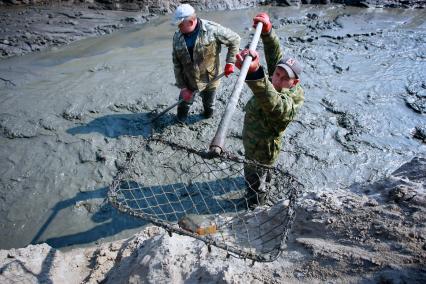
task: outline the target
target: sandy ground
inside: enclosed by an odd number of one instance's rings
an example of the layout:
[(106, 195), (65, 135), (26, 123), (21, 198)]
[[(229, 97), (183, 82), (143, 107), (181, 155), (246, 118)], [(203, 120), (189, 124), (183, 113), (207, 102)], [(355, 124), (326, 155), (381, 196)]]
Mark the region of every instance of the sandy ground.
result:
[[(173, 112), (150, 127), (140, 126), (156, 111), (174, 102), (176, 90), (170, 65), (170, 40), (173, 29), (166, 18), (159, 18), (148, 24), (77, 42), (68, 46), (0, 61), (0, 75), (3, 85), (0, 95), (1, 165), (1, 224), (0, 283), (342, 283), (424, 283), (426, 279), (426, 215), (426, 170), (425, 39), (424, 11), (402, 10), (367, 10), (337, 7), (320, 8), (309, 6), (303, 8), (274, 8), (270, 10), (277, 32), (290, 52), (300, 55), (306, 71), (303, 83), (307, 94), (305, 105), (298, 118), (287, 131), (280, 164), (304, 185), (305, 191), (298, 202), (295, 222), (285, 249), (276, 261), (269, 263), (255, 263), (232, 257), (227, 260), (225, 251), (214, 248), (209, 252), (206, 244), (191, 238), (174, 234), (170, 237), (164, 230), (119, 214), (104, 202), (107, 189), (129, 152), (153, 131), (199, 148), (206, 147), (215, 131), (219, 116), (207, 121), (199, 119), (200, 101), (193, 105), (188, 126), (175, 126)], [(257, 9), (204, 14), (208, 18), (221, 22), (241, 33), (244, 45), (248, 40), (250, 19)], [(251, 95), (245, 88), (230, 130), (227, 145), (233, 152), (242, 153), (241, 130), (242, 107)], [(218, 100), (219, 113), (223, 110), (235, 77), (223, 84)], [(32, 8), (28, 14), (45, 16)], [(75, 24), (74, 32), (88, 26)], [(126, 19), (127, 15), (121, 14), (115, 20)], [(101, 25), (100, 20), (92, 22), (94, 27)], [(140, 20), (142, 15), (136, 13), (133, 17)]]

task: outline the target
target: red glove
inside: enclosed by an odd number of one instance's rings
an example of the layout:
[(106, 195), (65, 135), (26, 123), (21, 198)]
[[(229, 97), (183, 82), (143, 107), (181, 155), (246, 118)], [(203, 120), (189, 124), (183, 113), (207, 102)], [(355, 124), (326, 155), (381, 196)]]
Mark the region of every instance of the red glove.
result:
[(230, 63), (228, 63), (225, 65), (224, 72), (224, 73), (227, 78), (230, 74), (234, 73), (234, 64)]
[(191, 102), (192, 96), (193, 96), (193, 92), (189, 89), (187, 88), (183, 88), (182, 90), (181, 88), (180, 94), (180, 98), (181, 98), (186, 102), (188, 103)]
[(262, 34), (269, 34), (272, 28), (272, 24), (268, 15), (268, 14), (263, 12), (256, 15), (253, 19), (253, 27), (256, 28), (257, 24), (260, 22), (264, 23), (263, 24), (262, 30)]
[(240, 53), (236, 55), (236, 61), (235, 66), (239, 69), (241, 69), (243, 62), (246, 56), (248, 55), (252, 57), (252, 61), (249, 68), (248, 73), (251, 73), (257, 71), (260, 65), (259, 61), (259, 57), (258, 52), (247, 49), (245, 49), (240, 52)]

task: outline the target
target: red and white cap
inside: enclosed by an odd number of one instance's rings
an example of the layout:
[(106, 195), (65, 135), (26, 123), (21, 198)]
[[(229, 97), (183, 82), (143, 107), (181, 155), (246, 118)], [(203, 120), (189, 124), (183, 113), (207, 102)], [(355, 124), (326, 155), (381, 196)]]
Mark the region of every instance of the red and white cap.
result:
[(289, 78), (299, 78), (303, 68), (297, 60), (291, 57), (287, 56), (280, 60), (276, 66), (279, 67), (283, 68), (288, 74)]

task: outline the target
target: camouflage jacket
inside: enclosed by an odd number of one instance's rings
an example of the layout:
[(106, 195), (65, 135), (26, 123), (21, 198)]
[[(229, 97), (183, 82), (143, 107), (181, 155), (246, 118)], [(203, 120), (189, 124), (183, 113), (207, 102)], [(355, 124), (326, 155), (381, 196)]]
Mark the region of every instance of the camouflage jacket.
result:
[[(193, 90), (203, 90), (208, 82), (221, 73), (221, 66), (219, 57), (222, 44), (226, 45), (228, 49), (226, 59), (226, 63), (235, 63), (235, 56), (239, 50), (240, 40), (239, 35), (229, 29), (222, 26), (214, 22), (199, 19), (201, 24), (198, 36), (196, 40), (193, 52), (193, 62), (187, 49), (185, 40), (183, 35), (179, 30), (175, 32), (173, 39), (173, 50), (172, 55), (177, 88), (182, 88), (186, 87)], [(220, 82), (215, 82), (213, 87), (217, 87)]]
[[(293, 89), (284, 89), (280, 92), (276, 91), (266, 74), (262, 78), (255, 80), (250, 80), (246, 79), (246, 82), (251, 89), (254, 95), (248, 102), (245, 107), (246, 115), (245, 113), (243, 132), (243, 141), (246, 158), (267, 165), (273, 165), (277, 159), (281, 149), (282, 139), (285, 130), (289, 124), (295, 117), (298, 110), (304, 102), (304, 93), (302, 88), (299, 83)], [(264, 46), (264, 51), (268, 69), (268, 73), (272, 75), (278, 62), (283, 56), (280, 46), (279, 40), (274, 31), (267, 35), (262, 35), (262, 39)]]

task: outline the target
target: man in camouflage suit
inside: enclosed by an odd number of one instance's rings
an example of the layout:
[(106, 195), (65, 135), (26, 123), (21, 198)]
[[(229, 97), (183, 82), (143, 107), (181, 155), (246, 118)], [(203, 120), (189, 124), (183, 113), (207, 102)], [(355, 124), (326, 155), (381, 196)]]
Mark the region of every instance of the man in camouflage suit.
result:
[(193, 102), (193, 92), (199, 89), (201, 95), (204, 109), (203, 116), (208, 119), (213, 115), (215, 103), (215, 93), (221, 81), (216, 81), (207, 88), (205, 87), (211, 80), (219, 75), (220, 65), (220, 53), (222, 44), (226, 45), (228, 49), (224, 72), (227, 77), (234, 72), (235, 57), (239, 50), (240, 38), (236, 33), (214, 22), (198, 18), (193, 7), (188, 4), (183, 4), (178, 6), (174, 14), (174, 24), (178, 25), (179, 29), (175, 33), (173, 39), (173, 53), (172, 53), (176, 85), (181, 89), (179, 98), (184, 101), (178, 105), (177, 118), (179, 122), (184, 123), (188, 115), (189, 109)]
[[(251, 89), (254, 95), (245, 106), (245, 113), (243, 132), (243, 142), (246, 158), (262, 165), (273, 166), (278, 158), (281, 147), (284, 131), (295, 116), (304, 101), (304, 92), (299, 83), (302, 69), (298, 61), (288, 56), (284, 57), (280, 47), (279, 39), (273, 30), (269, 17), (266, 13), (260, 13), (254, 17), (253, 24), (256, 28), (258, 21), (263, 23), (261, 38), (264, 45), (264, 50), (268, 71), (273, 76), (269, 78), (264, 69), (259, 62), (259, 56), (256, 51), (243, 50), (237, 56), (236, 66), (240, 69), (245, 56), (251, 56), (253, 60), (246, 78), (246, 83)], [(244, 171), (247, 187), (247, 203), (250, 208), (264, 204), (268, 192), (267, 187), (271, 180), (271, 175), (267, 168), (250, 164), (245, 164)]]

